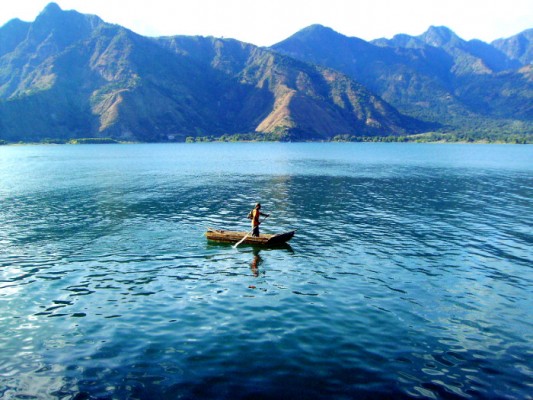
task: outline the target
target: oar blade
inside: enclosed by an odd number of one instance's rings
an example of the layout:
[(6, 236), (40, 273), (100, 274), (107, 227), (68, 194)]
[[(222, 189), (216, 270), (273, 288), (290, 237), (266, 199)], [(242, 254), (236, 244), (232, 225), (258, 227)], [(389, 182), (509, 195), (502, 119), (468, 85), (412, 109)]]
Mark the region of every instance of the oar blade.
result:
[(248, 234), (244, 236), (240, 241), (236, 243), (233, 247), (236, 248), (250, 235)]

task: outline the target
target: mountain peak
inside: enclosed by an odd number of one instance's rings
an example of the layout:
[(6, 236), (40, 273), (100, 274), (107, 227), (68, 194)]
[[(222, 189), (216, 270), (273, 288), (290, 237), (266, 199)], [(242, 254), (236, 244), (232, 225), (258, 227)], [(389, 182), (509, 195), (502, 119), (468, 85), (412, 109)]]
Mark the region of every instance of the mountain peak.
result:
[(30, 23), (20, 20), (22, 19), (17, 18), (13, 18), (5, 23), (3, 26), (0, 26), (0, 30), (3, 29), (7, 30), (12, 29), (16, 29), (17, 27), (24, 26), (28, 26), (29, 24)]
[(39, 14), (35, 20), (35, 23), (39, 24), (52, 25), (60, 23), (63, 11), (57, 4), (52, 2), (47, 5)]
[(335, 36), (335, 37), (344, 36), (329, 27), (324, 26), (320, 24), (313, 24), (301, 30), (294, 35), (295, 36), (308, 38), (310, 37), (314, 37), (329, 38)]
[(435, 47), (439, 47), (444, 45), (453, 41), (459, 41), (461, 40), (452, 30), (447, 27), (443, 26), (430, 26), (430, 28), (423, 34), (420, 37), (425, 43)]
[(517, 60), (524, 65), (528, 65), (533, 63), (533, 29), (529, 29), (509, 38), (494, 40), (491, 45), (513, 60)]
[(16, 18), (9, 21), (4, 25), (0, 27), (0, 57), (9, 52), (13, 51), (21, 41), (23, 41), (27, 34), (30, 24), (17, 18)]
[(281, 42), (270, 47), (274, 49), (284, 48), (284, 52), (290, 55), (291, 51), (287, 49), (293, 47), (296, 52), (299, 46), (317, 46), (324, 49), (331, 49), (331, 47), (337, 47), (340, 51), (347, 46), (357, 46), (363, 48), (365, 48), (372, 45), (365, 41), (356, 37), (349, 37), (330, 28), (319, 24), (313, 24), (295, 33), (295, 34)]
[(46, 6), (40, 14), (43, 15), (56, 15), (61, 12), (62, 12), (62, 10), (58, 4), (54, 2), (51, 2)]
[(61, 10), (60, 6), (56, 3), (55, 2), (51, 2), (46, 6), (45, 7), (43, 11), (61, 11)]
[(320, 24), (313, 24), (301, 30), (303, 32), (331, 32), (334, 30), (333, 29)]

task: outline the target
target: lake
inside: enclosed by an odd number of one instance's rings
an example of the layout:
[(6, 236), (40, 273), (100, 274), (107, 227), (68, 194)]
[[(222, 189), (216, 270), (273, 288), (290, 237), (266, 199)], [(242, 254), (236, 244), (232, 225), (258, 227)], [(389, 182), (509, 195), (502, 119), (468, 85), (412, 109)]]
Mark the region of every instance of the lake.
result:
[[(210, 399), (417, 398), (440, 399), (469, 398), (532, 399), (533, 388), (533, 146), (340, 143), (209, 143), (199, 144), (66, 145), (60, 146), (0, 146), (0, 399)], [(208, 243), (203, 233), (210, 227), (247, 231), (250, 226), (246, 216), (258, 200), (270, 216), (261, 227), (265, 234), (298, 229), (288, 248), (269, 249)]]

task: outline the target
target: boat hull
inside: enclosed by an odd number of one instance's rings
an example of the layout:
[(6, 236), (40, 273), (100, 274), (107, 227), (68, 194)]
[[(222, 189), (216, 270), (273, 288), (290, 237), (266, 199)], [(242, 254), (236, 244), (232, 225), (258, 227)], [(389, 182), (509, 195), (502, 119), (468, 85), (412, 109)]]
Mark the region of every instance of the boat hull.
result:
[(246, 239), (241, 243), (247, 244), (265, 246), (276, 246), (284, 244), (291, 240), (296, 231), (292, 231), (279, 234), (262, 234), (258, 237), (254, 237), (247, 232), (221, 230), (209, 228), (205, 235), (209, 241), (213, 241), (227, 243), (236, 243), (242, 240), (247, 235)]

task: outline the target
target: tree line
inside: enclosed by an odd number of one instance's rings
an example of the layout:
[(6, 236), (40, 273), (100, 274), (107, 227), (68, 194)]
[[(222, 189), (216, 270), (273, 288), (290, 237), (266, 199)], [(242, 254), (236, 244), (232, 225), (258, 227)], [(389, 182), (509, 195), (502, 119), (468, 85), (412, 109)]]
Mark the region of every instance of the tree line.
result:
[[(499, 133), (459, 132), (441, 133), (443, 132), (432, 132), (423, 134), (394, 136), (360, 136), (347, 134), (337, 135), (328, 140), (321, 139), (318, 141), (327, 142), (369, 142), (400, 143), (492, 143), (517, 144), (533, 144), (533, 134), (523, 133), (510, 134), (506, 132)], [(289, 133), (285, 132), (281, 134), (276, 132), (272, 133), (255, 133), (226, 134), (221, 136), (210, 135), (202, 136), (190, 136), (185, 138), (185, 143), (220, 142), (287, 142), (292, 141), (296, 142), (301, 141), (298, 137), (294, 137)], [(116, 144), (122, 142), (112, 138), (87, 138), (65, 139), (52, 139), (48, 138), (35, 142), (17, 142), (13, 143), (0, 139), (0, 145), (15, 144), (29, 144), (33, 143), (40, 144)]]

